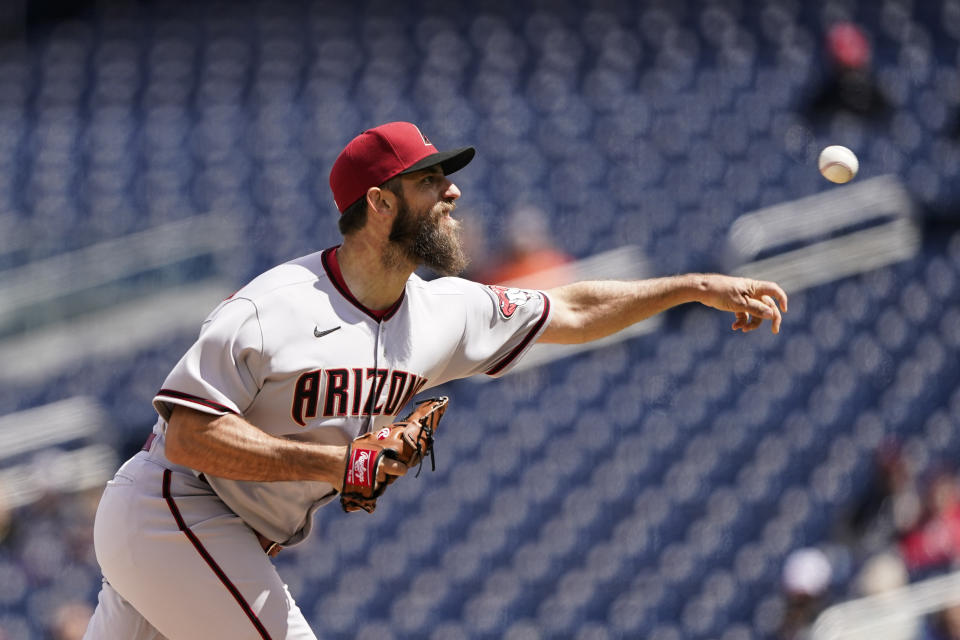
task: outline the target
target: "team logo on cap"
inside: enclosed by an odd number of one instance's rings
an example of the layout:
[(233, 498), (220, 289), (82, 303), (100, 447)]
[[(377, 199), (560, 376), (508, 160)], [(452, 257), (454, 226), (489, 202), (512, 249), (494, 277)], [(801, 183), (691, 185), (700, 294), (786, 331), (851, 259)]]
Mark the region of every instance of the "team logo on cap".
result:
[(419, 129), (416, 125), (413, 125), (415, 129), (416, 129), (422, 140), (425, 146), (435, 146), (429, 140)]
[(511, 288), (495, 285), (487, 285), (490, 290), (497, 296), (500, 314), (507, 320), (515, 313), (516, 309), (525, 304), (535, 295), (531, 291), (515, 288)]

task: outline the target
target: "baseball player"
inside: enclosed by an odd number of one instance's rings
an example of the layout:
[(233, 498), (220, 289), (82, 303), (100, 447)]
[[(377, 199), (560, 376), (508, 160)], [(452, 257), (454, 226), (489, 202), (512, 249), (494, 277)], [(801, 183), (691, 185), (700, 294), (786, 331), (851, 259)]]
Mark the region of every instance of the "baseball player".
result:
[[(340, 216), (341, 244), (267, 270), (214, 309), (203, 324), (198, 339), (168, 375), (153, 402), (159, 418), (143, 450), (122, 465), (103, 493), (95, 524), (95, 551), (105, 579), (85, 637), (91, 640), (169, 638), (174, 640), (307, 639), (316, 637), (270, 561), (281, 547), (298, 544), (310, 534), (315, 511), (336, 498), (346, 484), (372, 469), (369, 484), (382, 488), (409, 468), (402, 461), (386, 455), (371, 467), (357, 455), (356, 437), (388, 430), (418, 393), (449, 381), (477, 374), (502, 376), (536, 341), (574, 343), (597, 339), (676, 305), (695, 301), (736, 314), (732, 328), (751, 332), (768, 319), (777, 333), (788, 298), (776, 283), (710, 274), (696, 274), (633, 282), (583, 282), (543, 291), (488, 286), (454, 277), (466, 264), (453, 214), (460, 192), (449, 177), (473, 159), (472, 146), (441, 152), (413, 123), (391, 122), (361, 133), (344, 148), (331, 168), (330, 184)], [(413, 273), (421, 264), (447, 276), (426, 282)]]

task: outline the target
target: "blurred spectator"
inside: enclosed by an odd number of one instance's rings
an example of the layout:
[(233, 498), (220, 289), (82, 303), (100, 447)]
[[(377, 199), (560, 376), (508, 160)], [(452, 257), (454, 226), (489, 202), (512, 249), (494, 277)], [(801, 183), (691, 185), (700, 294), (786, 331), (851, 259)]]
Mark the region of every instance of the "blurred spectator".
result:
[[(877, 554), (867, 560), (854, 580), (854, 595), (861, 597), (870, 597), (879, 598), (882, 606), (897, 607), (901, 601), (895, 591), (908, 584), (909, 577), (903, 560), (897, 552), (888, 550)], [(885, 620), (884, 630), (890, 637), (903, 638), (917, 638), (922, 627), (919, 621), (912, 616), (907, 615)]]
[(826, 555), (821, 550), (813, 548), (803, 548), (794, 551), (789, 554), (784, 565), (782, 576), (782, 587), (785, 600), (785, 609), (778, 636), (782, 640), (797, 640), (808, 637), (810, 626), (828, 602), (829, 587), (832, 576), (832, 567)]
[(904, 586), (908, 583), (909, 577), (902, 558), (897, 553), (886, 551), (875, 555), (868, 560), (857, 575), (855, 581), (856, 594), (862, 597), (874, 596), (889, 593), (894, 590)]
[(899, 443), (891, 440), (878, 447), (874, 460), (873, 472), (867, 486), (857, 499), (847, 523), (846, 543), (860, 553), (873, 554), (888, 547), (904, 531), (917, 520), (920, 510), (920, 501), (915, 485), (914, 477)]
[(924, 491), (922, 509), (918, 519), (902, 536), (899, 543), (900, 550), (912, 579), (916, 579), (952, 568), (960, 556), (960, 488), (953, 473), (939, 469), (932, 473)]
[(93, 613), (92, 607), (86, 603), (74, 601), (62, 604), (55, 611), (50, 622), (50, 640), (82, 640), (89, 621)]
[(955, 605), (937, 612), (929, 617), (927, 624), (921, 637), (924, 640), (960, 640), (960, 605)]
[(12, 537), (13, 527), (13, 521), (12, 512), (7, 503), (6, 495), (2, 486), (0, 486), (0, 548), (7, 545)]
[(500, 252), (495, 251), (489, 268), (475, 271), (470, 278), (486, 284), (507, 284), (528, 288), (545, 289), (573, 282), (575, 274), (571, 266), (572, 258), (555, 246), (546, 214), (539, 208), (525, 205), (511, 212), (506, 222), (505, 245)]
[(832, 116), (842, 112), (847, 112), (866, 119), (881, 119), (889, 113), (889, 102), (877, 82), (872, 68), (872, 50), (868, 38), (861, 28), (851, 22), (840, 22), (831, 26), (826, 35), (825, 52), (829, 66), (827, 79), (807, 107), (807, 115), (815, 120)]

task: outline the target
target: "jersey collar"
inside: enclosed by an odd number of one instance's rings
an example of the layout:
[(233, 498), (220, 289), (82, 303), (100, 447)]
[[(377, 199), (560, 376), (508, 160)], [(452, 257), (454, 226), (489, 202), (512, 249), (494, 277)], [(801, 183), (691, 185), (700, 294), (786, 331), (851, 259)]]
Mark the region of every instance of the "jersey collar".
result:
[(335, 287), (345, 299), (369, 316), (379, 322), (388, 320), (396, 313), (403, 301), (406, 291), (389, 307), (383, 310), (372, 310), (363, 305), (350, 291), (344, 279), (337, 259), (336, 252), (340, 245), (324, 250), (321, 256), (321, 262), (328, 276)]

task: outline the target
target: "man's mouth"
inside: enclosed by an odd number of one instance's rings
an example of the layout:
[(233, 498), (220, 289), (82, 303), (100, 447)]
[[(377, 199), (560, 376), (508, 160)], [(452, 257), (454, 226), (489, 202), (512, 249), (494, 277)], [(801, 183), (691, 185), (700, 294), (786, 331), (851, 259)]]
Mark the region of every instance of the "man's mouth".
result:
[(445, 203), (440, 205), (441, 211), (440, 210), (441, 215), (450, 216), (455, 209), (456, 205), (451, 203), (446, 205)]

